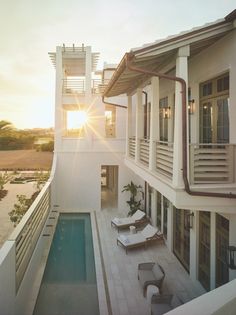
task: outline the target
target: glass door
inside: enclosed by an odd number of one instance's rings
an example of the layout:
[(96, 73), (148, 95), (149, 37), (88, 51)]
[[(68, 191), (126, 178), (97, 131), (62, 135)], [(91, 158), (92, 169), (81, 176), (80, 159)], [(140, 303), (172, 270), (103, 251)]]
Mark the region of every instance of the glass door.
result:
[(216, 214), (216, 287), (218, 287), (228, 282), (229, 280), (229, 269), (226, 264), (225, 260), (226, 254), (226, 248), (229, 244), (229, 220), (218, 214)]
[(178, 209), (174, 207), (174, 242), (173, 241), (174, 247), (174, 252), (177, 257), (183, 265), (188, 272), (189, 270), (190, 248), (190, 228), (184, 223), (188, 221), (186, 218), (190, 213), (190, 211), (188, 210), (184, 210)]
[(198, 273), (198, 278), (200, 282), (207, 291), (211, 290), (210, 289), (210, 212), (199, 211), (199, 252)]

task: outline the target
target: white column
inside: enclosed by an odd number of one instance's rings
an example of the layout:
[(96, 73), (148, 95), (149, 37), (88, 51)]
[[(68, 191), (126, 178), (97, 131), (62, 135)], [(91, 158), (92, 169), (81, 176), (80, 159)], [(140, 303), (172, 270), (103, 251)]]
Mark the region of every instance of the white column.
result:
[(86, 46), (85, 49), (86, 54), (85, 67), (85, 94), (86, 98), (91, 96), (91, 81), (92, 65), (92, 61), (91, 46)]
[(151, 82), (151, 100), (150, 121), (150, 134), (149, 155), (149, 170), (154, 171), (156, 166), (156, 142), (159, 138), (159, 78), (157, 77), (152, 77)]
[(136, 130), (135, 135), (136, 139), (135, 156), (135, 162), (137, 163), (139, 160), (139, 156), (140, 140), (143, 136), (144, 122), (144, 110), (142, 102), (142, 89), (137, 89), (137, 93), (136, 110)]
[(171, 252), (172, 250), (173, 252), (173, 205), (169, 200), (169, 204), (167, 212), (167, 246)]
[[(174, 137), (174, 149), (173, 172), (173, 185), (176, 187), (183, 187), (183, 181), (182, 170), (183, 166), (182, 159), (182, 145), (183, 147), (182, 140), (182, 101), (181, 84), (178, 82), (176, 82), (175, 89), (175, 114)], [(176, 60), (176, 76), (183, 78), (188, 83), (188, 62), (187, 58), (189, 55), (189, 46), (179, 48)], [(187, 94), (186, 96), (186, 103), (187, 101)], [(186, 110), (186, 116), (187, 114), (187, 108)]]
[(152, 198), (151, 205), (151, 219), (152, 225), (157, 226), (157, 191), (153, 188)]
[(212, 291), (215, 287), (216, 283), (216, 214), (215, 212), (211, 212), (210, 219), (210, 288)]
[(61, 150), (62, 138), (63, 123), (62, 94), (63, 79), (62, 58), (62, 47), (58, 46), (56, 49), (56, 89), (55, 94), (56, 92), (55, 99), (55, 136), (54, 134), (55, 141), (55, 145), (54, 152), (57, 152)]
[(132, 96), (128, 96), (127, 112), (126, 127), (126, 157), (129, 157), (129, 138), (131, 137), (132, 133)]

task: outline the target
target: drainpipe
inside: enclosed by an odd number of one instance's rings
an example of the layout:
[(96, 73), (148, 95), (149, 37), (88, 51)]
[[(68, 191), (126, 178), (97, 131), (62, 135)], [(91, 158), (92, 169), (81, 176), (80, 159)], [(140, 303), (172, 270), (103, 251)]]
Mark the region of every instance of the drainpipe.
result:
[(189, 182), (187, 176), (187, 127), (186, 108), (187, 110), (186, 103), (186, 83), (184, 79), (175, 76), (171, 76), (164, 74), (152, 71), (147, 70), (137, 67), (131, 65), (131, 61), (135, 56), (131, 53), (127, 53), (125, 57), (126, 66), (129, 70), (140, 73), (158, 77), (173, 81), (176, 81), (180, 83), (182, 88), (182, 122), (183, 126), (182, 139), (183, 145), (182, 149), (183, 155), (183, 178), (185, 190), (189, 195), (196, 196), (214, 197), (225, 198), (232, 198), (232, 199), (236, 198), (236, 194), (231, 193), (216, 193), (212, 192), (192, 191), (190, 188)]
[[(105, 97), (103, 95), (102, 97), (102, 102), (105, 104), (118, 107), (123, 108), (127, 108), (127, 106), (121, 105), (116, 103), (112, 103), (107, 101), (105, 101)], [(106, 71), (114, 71), (117, 69), (115, 68), (107, 68), (103, 69), (102, 76), (103, 81), (104, 79), (104, 75)]]

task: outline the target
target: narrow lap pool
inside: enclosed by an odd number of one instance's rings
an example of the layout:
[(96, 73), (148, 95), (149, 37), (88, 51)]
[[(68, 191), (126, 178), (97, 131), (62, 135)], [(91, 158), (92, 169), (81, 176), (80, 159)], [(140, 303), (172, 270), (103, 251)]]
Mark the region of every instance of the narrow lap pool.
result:
[(33, 315), (94, 315), (99, 314), (99, 309), (95, 267), (93, 245), (91, 225), (90, 214), (84, 213), (70, 214), (60, 214), (49, 254), (40, 289)]

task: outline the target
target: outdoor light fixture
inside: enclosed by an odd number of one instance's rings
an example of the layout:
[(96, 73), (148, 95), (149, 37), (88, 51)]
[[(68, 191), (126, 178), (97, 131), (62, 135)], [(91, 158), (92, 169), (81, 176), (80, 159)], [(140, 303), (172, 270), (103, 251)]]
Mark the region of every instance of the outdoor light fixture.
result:
[(169, 107), (165, 108), (164, 109), (164, 118), (169, 119), (170, 119), (171, 115), (171, 108)]
[(233, 270), (236, 270), (236, 247), (234, 246), (229, 246), (227, 247), (226, 248), (226, 263), (228, 267), (229, 268)]
[(194, 216), (194, 213), (192, 212), (190, 213), (185, 215), (184, 218), (184, 224), (185, 228), (190, 229), (194, 228), (193, 227), (194, 219), (193, 220)]
[(194, 114), (195, 112), (195, 101), (196, 100), (192, 99), (188, 101), (188, 108), (189, 114)]

